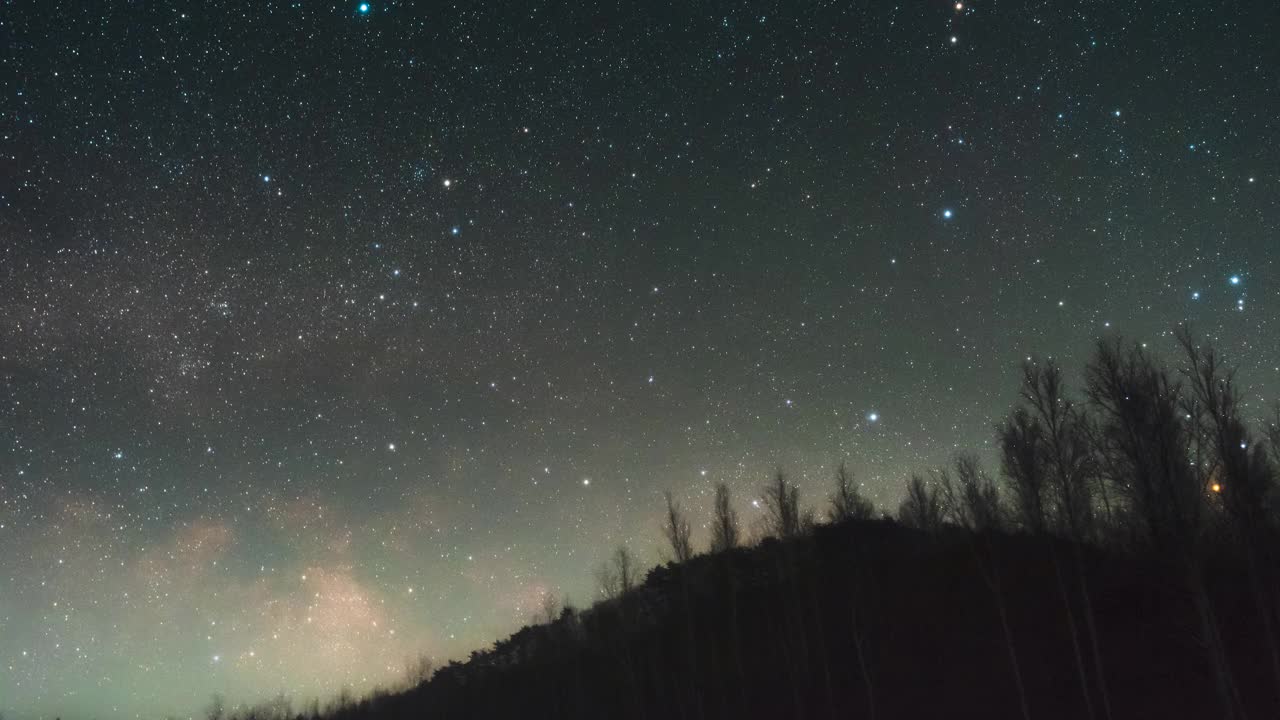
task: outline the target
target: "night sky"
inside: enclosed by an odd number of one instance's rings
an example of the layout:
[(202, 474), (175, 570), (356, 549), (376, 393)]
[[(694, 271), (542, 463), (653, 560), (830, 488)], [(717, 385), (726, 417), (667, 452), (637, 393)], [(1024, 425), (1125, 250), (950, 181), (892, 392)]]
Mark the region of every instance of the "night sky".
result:
[(663, 489), (671, 489), (695, 519), (695, 542), (704, 547), (714, 482), (727, 482), (748, 525), (761, 513), (751, 502), (776, 467), (791, 474), (808, 506), (823, 502), (833, 465), (845, 459), (880, 508), (896, 507), (904, 479), (967, 449), (990, 455), (994, 424), (1015, 400), (1017, 364), (1032, 353), (1058, 356), (1074, 379), (1095, 338), (1116, 332), (1166, 352), (1174, 324), (1188, 319), (1239, 367), (1254, 413), (1280, 393), (1280, 10), (1274, 3), (972, 2), (681, 3), (601, 9), (528, 3), (42, 3), (0, 2), (0, 709), (9, 719), (191, 716), (220, 691), (233, 703), (285, 692), (297, 700), (394, 681), (410, 656), (461, 657), (526, 623), (549, 592), (585, 605), (594, 599), (592, 570), (619, 541), (656, 564)]

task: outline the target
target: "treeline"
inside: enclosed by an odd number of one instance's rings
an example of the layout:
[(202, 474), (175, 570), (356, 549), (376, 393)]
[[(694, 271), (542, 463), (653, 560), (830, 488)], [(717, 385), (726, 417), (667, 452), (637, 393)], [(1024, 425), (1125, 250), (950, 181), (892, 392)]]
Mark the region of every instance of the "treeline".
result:
[[(671, 562), (645, 571), (624, 545), (595, 571), (601, 600), (585, 611), (548, 602), (539, 620), (489, 648), (438, 669), (419, 667), (412, 687), (301, 714), (343, 720), (398, 720), (411, 717), (789, 717), (912, 717), (963, 714), (1019, 718), (1280, 717), (1280, 565), (1280, 502), (1274, 458), (1280, 457), (1280, 411), (1261, 435), (1250, 431), (1236, 380), (1211, 348), (1180, 328), (1180, 358), (1170, 367), (1138, 345), (1110, 339), (1098, 344), (1074, 395), (1053, 361), (1029, 361), (1022, 367), (1017, 403), (994, 430), (1000, 461), (993, 476), (973, 454), (959, 454), (949, 466), (910, 477), (896, 514), (879, 516), (842, 464), (822, 512), (802, 507), (799, 490), (779, 471), (762, 490), (763, 526), (749, 548), (727, 485), (715, 487), (708, 553), (697, 554), (687, 514), (668, 492), (662, 528)], [(285, 720), (248, 714), (239, 720)]]

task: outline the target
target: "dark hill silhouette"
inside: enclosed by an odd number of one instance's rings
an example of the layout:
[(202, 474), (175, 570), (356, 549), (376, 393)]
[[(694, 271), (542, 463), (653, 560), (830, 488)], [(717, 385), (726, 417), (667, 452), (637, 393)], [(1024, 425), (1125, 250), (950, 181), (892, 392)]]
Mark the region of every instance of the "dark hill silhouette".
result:
[[(428, 682), (400, 694), (372, 698), (333, 713), (336, 720), (398, 720), (410, 718), (627, 718), (1022, 717), (999, 618), (978, 561), (998, 566), (1031, 718), (1083, 718), (1087, 710), (1077, 684), (1061, 596), (1042, 541), (1030, 535), (993, 532), (980, 536), (952, 526), (933, 536), (886, 519), (818, 526), (811, 535), (696, 557), (685, 564), (654, 567), (643, 584), (621, 597), (580, 612), (567, 610), (551, 624), (527, 627), (466, 661), (441, 667)], [(1156, 562), (1083, 548), (1114, 717), (1221, 717), (1212, 671), (1197, 636), (1193, 610), (1177, 576)], [(1276, 717), (1275, 690), (1268, 682), (1266, 650), (1257, 634), (1242, 569), (1227, 563), (1215, 565), (1210, 584), (1248, 717)], [(1072, 555), (1064, 541), (1054, 540), (1062, 557)]]

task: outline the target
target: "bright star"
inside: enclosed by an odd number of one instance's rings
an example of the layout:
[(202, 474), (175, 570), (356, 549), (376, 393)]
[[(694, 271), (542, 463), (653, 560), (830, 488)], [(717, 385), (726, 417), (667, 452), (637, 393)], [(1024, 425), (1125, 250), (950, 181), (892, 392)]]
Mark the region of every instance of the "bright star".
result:
[(396, 449), (396, 445), (393, 443), (389, 443), (388, 446), (388, 450), (394, 452)]
[(958, 42), (958, 38), (955, 36), (951, 36), (950, 38), (950, 42), (951, 44), (955, 44)]
[(452, 180), (445, 178), (442, 183), (445, 188), (449, 188), (452, 184)]
[(950, 209), (944, 209), (942, 215), (944, 219), (951, 219), (953, 216), (953, 211)]
[(456, 236), (460, 234), (460, 227), (458, 226), (453, 226), (450, 230), (451, 234)]
[(1196, 291), (1192, 293), (1192, 299), (1197, 301), (1200, 297), (1200, 292)]
[(370, 10), (370, 5), (367, 3), (361, 3), (358, 7), (359, 12), (363, 14), (364, 13), (368, 13)]
[(1241, 279), (1239, 275), (1234, 275), (1229, 278), (1230, 285), (1238, 285), (1241, 283)]
[(263, 174), (262, 179), (265, 183), (269, 183), (271, 181), (271, 177), (268, 175), (264, 175)]
[(879, 417), (878, 413), (874, 412), (870, 412), (867, 417), (869, 421), (874, 423), (878, 421)]

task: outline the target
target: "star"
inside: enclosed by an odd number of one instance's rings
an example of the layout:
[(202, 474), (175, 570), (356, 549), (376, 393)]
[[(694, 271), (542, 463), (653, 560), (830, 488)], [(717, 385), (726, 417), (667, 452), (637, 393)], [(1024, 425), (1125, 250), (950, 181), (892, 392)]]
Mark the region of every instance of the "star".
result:
[(1229, 283), (1236, 286), (1240, 285), (1242, 281), (1240, 275), (1234, 275), (1229, 278)]
[(367, 14), (371, 9), (369, 3), (361, 3), (358, 7), (358, 9), (361, 14)]
[(878, 421), (879, 417), (878, 413), (873, 411), (867, 415), (867, 419), (871, 422), (874, 423)]
[(953, 216), (953, 211), (949, 208), (943, 210), (942, 215), (944, 219), (951, 219)]

